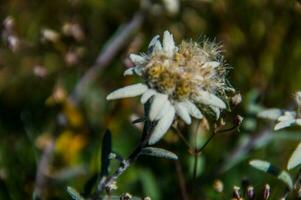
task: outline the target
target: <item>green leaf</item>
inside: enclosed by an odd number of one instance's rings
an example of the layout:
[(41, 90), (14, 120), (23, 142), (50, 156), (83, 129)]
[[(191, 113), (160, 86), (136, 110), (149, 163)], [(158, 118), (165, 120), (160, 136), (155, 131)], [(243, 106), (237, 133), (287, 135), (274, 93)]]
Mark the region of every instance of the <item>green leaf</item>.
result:
[(85, 197), (91, 194), (94, 186), (98, 179), (99, 174), (98, 173), (94, 173), (86, 182), (84, 186), (83, 193), (81, 194)]
[(299, 144), (292, 154), (288, 162), (287, 167), (288, 170), (292, 169), (301, 164), (301, 141)]
[(157, 157), (170, 159), (175, 160), (179, 159), (177, 158), (179, 157), (175, 154), (167, 150), (160, 148), (150, 147), (146, 147), (142, 149), (141, 154), (141, 155), (145, 155)]
[(291, 177), (288, 173), (287, 171), (283, 170), (282, 170), (280, 174), (279, 174), (277, 178), (281, 180), (288, 185), (289, 189), (293, 189), (293, 182)]
[(262, 171), (267, 172), (268, 172), (268, 170), (271, 165), (270, 163), (265, 161), (259, 160), (253, 160), (249, 162), (250, 165), (255, 168)]
[(292, 189), (293, 187), (293, 182), (291, 177), (286, 170), (282, 170), (274, 166), (270, 163), (266, 161), (258, 160), (253, 160), (249, 162), (250, 165), (255, 168), (261, 171), (268, 173), (277, 178), (283, 181), (284, 183), (288, 185), (289, 189)]
[(111, 152), (112, 143), (111, 138), (111, 134), (110, 130), (107, 129), (104, 134), (102, 145), (101, 165), (101, 176), (107, 176), (108, 174), (108, 169), (110, 162), (109, 156)]
[(69, 186), (67, 187), (67, 191), (72, 198), (74, 200), (84, 200), (84, 198), (73, 188)]
[(160, 185), (157, 180), (154, 174), (149, 170), (145, 168), (139, 168), (139, 170), (136, 170), (136, 173), (138, 173), (141, 184), (141, 187), (143, 191), (143, 195), (144, 194), (150, 195), (152, 200), (156, 200), (160, 199), (160, 195), (161, 191)]

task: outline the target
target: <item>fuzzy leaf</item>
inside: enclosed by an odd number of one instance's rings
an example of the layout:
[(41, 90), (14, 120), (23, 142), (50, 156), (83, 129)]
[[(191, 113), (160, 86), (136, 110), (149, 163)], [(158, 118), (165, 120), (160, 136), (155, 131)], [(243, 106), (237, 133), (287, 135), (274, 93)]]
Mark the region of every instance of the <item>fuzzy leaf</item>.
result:
[(67, 191), (72, 198), (74, 200), (84, 200), (84, 198), (73, 188), (69, 186), (67, 187)]
[(177, 158), (179, 157), (175, 154), (167, 150), (159, 148), (151, 147), (146, 147), (142, 149), (141, 154), (141, 155), (145, 155), (157, 157), (170, 159), (175, 160), (179, 159)]
[(287, 168), (288, 170), (292, 169), (301, 164), (301, 141), (299, 144), (292, 154), (288, 162)]
[(262, 171), (267, 172), (268, 172), (269, 169), (271, 165), (270, 163), (265, 161), (259, 160), (253, 160), (249, 162), (250, 165), (255, 168)]
[(270, 163), (266, 161), (258, 160), (253, 160), (249, 162), (250, 165), (255, 168), (261, 171), (268, 173), (273, 176), (281, 180), (286, 184), (287, 184), (290, 189), (294, 188), (293, 187), (293, 182), (291, 176), (284, 170), (282, 170), (274, 166)]
[(279, 174), (277, 178), (281, 180), (288, 185), (289, 189), (293, 189), (293, 182), (291, 177), (288, 173), (287, 171), (283, 170), (282, 170), (280, 174)]

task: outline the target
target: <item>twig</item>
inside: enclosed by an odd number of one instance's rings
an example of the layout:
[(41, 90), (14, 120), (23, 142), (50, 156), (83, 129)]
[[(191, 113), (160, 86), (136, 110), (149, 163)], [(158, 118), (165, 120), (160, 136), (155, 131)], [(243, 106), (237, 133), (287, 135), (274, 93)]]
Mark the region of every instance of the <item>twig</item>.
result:
[(49, 140), (44, 150), (42, 155), (41, 159), (38, 164), (38, 167), (36, 175), (35, 185), (33, 194), (34, 198), (32, 199), (36, 199), (40, 197), (41, 197), (46, 184), (45, 173), (46, 172), (47, 172), (49, 168), (49, 164), (51, 160), (55, 145), (54, 142), (54, 138), (51, 138), (50, 142)]
[(249, 138), (247, 142), (240, 144), (233, 149), (224, 160), (224, 161), (220, 166), (219, 164), (218, 169), (214, 170), (219, 174), (224, 172), (229, 169), (228, 164), (236, 160), (243, 155), (252, 150), (257, 143), (270, 135), (271, 127), (270, 125), (261, 130), (259, 133)]
[(137, 12), (132, 19), (132, 20), (125, 25), (122, 25), (118, 30), (107, 43), (101, 51), (98, 56), (96, 60), (94, 65), (86, 72), (76, 85), (74, 90), (72, 94), (71, 95), (71, 99), (75, 101), (75, 102), (79, 100), (81, 97), (82, 92), (84, 87), (88, 85), (91, 81), (95, 80), (101, 71), (111, 62), (114, 57), (119, 51), (122, 48), (128, 43), (128, 41), (133, 35), (141, 26), (144, 18), (144, 16), (141, 12)]
[(182, 198), (184, 200), (189, 200), (188, 194), (185, 181), (184, 175), (183, 175), (181, 166), (179, 162), (177, 160), (175, 163), (177, 175), (178, 179), (181, 192)]
[(103, 177), (98, 184), (96, 193), (93, 195), (92, 199), (96, 198), (97, 199), (100, 193), (106, 189), (111, 190), (111, 187), (115, 180), (122, 174), (126, 171), (133, 162), (137, 160), (141, 153), (141, 151), (147, 144), (149, 138), (156, 124), (156, 123), (148, 121), (146, 121), (144, 127), (142, 137), (140, 142), (133, 152), (130, 155), (127, 160), (123, 160), (123, 161), (120, 166), (111, 176), (107, 177)]

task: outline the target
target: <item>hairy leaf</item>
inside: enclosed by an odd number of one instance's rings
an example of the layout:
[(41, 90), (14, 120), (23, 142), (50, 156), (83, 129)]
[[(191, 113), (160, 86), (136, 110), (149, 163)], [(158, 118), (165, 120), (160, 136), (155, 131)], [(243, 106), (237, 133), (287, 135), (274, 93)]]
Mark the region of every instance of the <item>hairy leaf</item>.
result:
[(258, 160), (253, 160), (249, 162), (250, 165), (255, 168), (261, 171), (268, 173), (277, 178), (281, 180), (286, 184), (287, 184), (290, 189), (294, 188), (293, 187), (293, 182), (291, 176), (284, 170), (282, 170), (274, 166), (270, 163), (266, 161)]
[(292, 169), (301, 164), (301, 141), (299, 144), (292, 154), (288, 162), (287, 167), (288, 170)]
[(72, 198), (74, 200), (84, 200), (84, 198), (73, 188), (69, 186), (67, 187), (67, 191)]
[(141, 155), (145, 155), (157, 157), (170, 159), (175, 160), (179, 159), (177, 158), (179, 157), (175, 154), (167, 150), (159, 148), (151, 147), (146, 147), (142, 149), (141, 154)]

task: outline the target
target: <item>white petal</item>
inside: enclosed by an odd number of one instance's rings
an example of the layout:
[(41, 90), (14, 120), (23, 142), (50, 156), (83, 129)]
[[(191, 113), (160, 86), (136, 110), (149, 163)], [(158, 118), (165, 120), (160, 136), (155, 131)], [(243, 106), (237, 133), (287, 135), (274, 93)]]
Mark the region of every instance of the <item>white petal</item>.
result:
[(295, 119), (288, 119), (290, 120), (281, 121), (275, 125), (274, 130), (278, 130), (291, 126), (294, 122), (295, 124)]
[(297, 113), (293, 111), (286, 111), (284, 114), (288, 116), (296, 117)]
[(219, 108), (214, 106), (210, 106), (211, 109), (215, 114), (217, 120), (220, 116), (220, 109)]
[(147, 53), (152, 53), (153, 52), (155, 48), (158, 44), (158, 42), (161, 47), (161, 44), (159, 40), (160, 36), (158, 35), (157, 35), (153, 37), (149, 44), (148, 49), (149, 52)]
[(154, 49), (153, 47), (153, 52), (163, 51), (162, 50), (162, 46), (160, 41), (158, 40), (155, 44)]
[(137, 76), (142, 76), (142, 67), (141, 66), (137, 66), (133, 68), (135, 69), (134, 70), (135, 74), (139, 75)]
[(286, 111), (284, 115), (280, 116), (278, 119), (278, 121), (285, 121), (295, 119), (296, 114), (297, 113), (293, 112)]
[(149, 115), (150, 120), (153, 121), (157, 116), (160, 112), (166, 102), (167, 100), (168, 102), (168, 96), (164, 94), (158, 93), (156, 93), (153, 100), (151, 104)]
[(206, 91), (200, 91), (197, 97), (197, 100), (203, 103), (203, 104), (215, 106), (219, 108), (225, 109), (226, 108), (226, 104), (218, 97), (217, 96)]
[(180, 103), (176, 103), (175, 106), (176, 112), (179, 117), (187, 124), (190, 125), (191, 123), (191, 118), (187, 109), (185, 105), (186, 104)]
[(169, 102), (171, 101), (167, 100), (164, 105), (163, 104), (161, 111), (160, 109), (160, 113), (155, 117), (155, 120), (158, 120), (165, 116), (166, 114), (169, 110), (171, 106), (174, 106)]
[(299, 119), (296, 119), (296, 124), (300, 126), (301, 126), (301, 118), (297, 118)]
[(183, 102), (185, 105), (190, 115), (198, 119), (201, 119), (203, 116), (200, 110), (199, 110), (195, 104), (187, 100), (188, 101)]
[(123, 74), (125, 76), (129, 75), (133, 75), (134, 73), (134, 67), (133, 67), (126, 69)]
[(172, 56), (174, 52), (176, 47), (175, 48), (175, 43), (173, 37), (173, 36), (169, 31), (165, 31), (164, 33), (163, 40), (163, 50), (169, 55), (167, 56)]
[(160, 140), (168, 130), (170, 127), (174, 119), (175, 114), (175, 110), (173, 106), (170, 106), (169, 110), (168, 111), (165, 116), (161, 118), (158, 122), (153, 131), (151, 136), (150, 137), (148, 144), (150, 145), (154, 144)]
[(156, 95), (156, 91), (152, 89), (148, 89), (142, 96), (140, 101), (141, 101), (142, 104), (145, 104), (155, 93)]
[(207, 62), (202, 66), (205, 68), (210, 67), (215, 68), (219, 66), (220, 64), (221, 63), (214, 61), (210, 61), (212, 62)]
[(136, 84), (124, 87), (116, 90), (109, 94), (106, 98), (108, 100), (118, 99), (122, 98), (131, 97), (137, 96), (142, 94), (149, 88), (144, 84), (139, 83), (137, 84)]
[(132, 62), (136, 65), (140, 65), (146, 62), (145, 58), (142, 56), (135, 54), (130, 54), (129, 56)]

